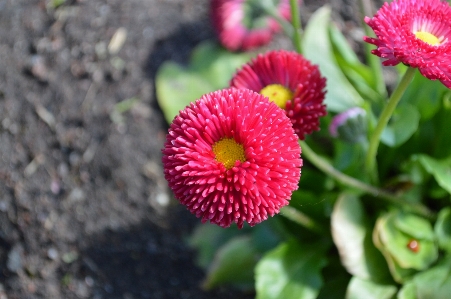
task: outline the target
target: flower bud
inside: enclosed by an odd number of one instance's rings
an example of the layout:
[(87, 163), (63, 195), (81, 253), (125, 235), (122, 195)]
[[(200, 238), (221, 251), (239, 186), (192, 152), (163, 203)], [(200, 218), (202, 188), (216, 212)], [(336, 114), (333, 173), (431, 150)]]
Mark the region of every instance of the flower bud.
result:
[(350, 143), (355, 143), (360, 142), (366, 139), (367, 129), (366, 111), (359, 107), (355, 107), (349, 109), (344, 112), (337, 115), (332, 119), (332, 122), (329, 127), (329, 131), (332, 136), (343, 140)]

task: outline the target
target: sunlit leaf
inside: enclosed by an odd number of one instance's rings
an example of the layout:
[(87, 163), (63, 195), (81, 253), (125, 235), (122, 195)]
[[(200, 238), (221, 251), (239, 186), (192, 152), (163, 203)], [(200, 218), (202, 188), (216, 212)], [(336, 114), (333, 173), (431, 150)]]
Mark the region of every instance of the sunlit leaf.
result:
[(404, 285), (398, 296), (399, 299), (449, 299), (451, 294), (451, 257), (449, 256), (435, 266), (414, 276), (413, 279)]
[(395, 295), (397, 291), (397, 287), (393, 285), (385, 285), (377, 284), (372, 281), (362, 279), (358, 277), (353, 277), (349, 283), (346, 295), (346, 299), (391, 299)]
[(435, 236), (431, 225), (426, 219), (399, 211), (393, 211), (378, 218), (375, 229), (375, 245), (385, 256), (393, 276), (398, 281), (402, 281), (414, 273), (412, 270), (424, 270), (437, 260), (438, 256), (438, 249), (435, 240)]
[(384, 280), (388, 275), (388, 269), (381, 255), (371, 242), (371, 232), (365, 217), (365, 212), (362, 205), (357, 197), (351, 194), (343, 194), (336, 202), (331, 218), (331, 226), (333, 239), (339, 251), (341, 262), (348, 272), (363, 279), (372, 279), (377, 281)]
[(166, 62), (161, 66), (156, 75), (156, 89), (157, 99), (167, 121), (171, 123), (175, 115), (190, 103), (200, 98), (203, 94), (227, 87), (234, 72), (250, 59), (251, 55), (248, 53), (232, 53), (227, 51), (218, 45), (209, 41), (206, 41), (197, 46), (194, 50), (191, 59), (190, 64), (186, 67), (181, 66), (173, 62)]
[(249, 61), (252, 55), (248, 52), (243, 52), (239, 53), (227, 51), (227, 50), (215, 43), (211, 42), (204, 42), (195, 48), (191, 57), (191, 69), (201, 75), (213, 85), (216, 89), (227, 87), (234, 73), (245, 63)]
[(257, 299), (315, 299), (323, 283), (320, 271), (326, 264), (326, 260), (324, 256), (324, 250), (321, 246), (305, 245), (300, 245), (297, 241), (293, 240), (279, 246), (265, 255), (259, 262), (255, 270), (256, 282)]
[(419, 217), (413, 214), (403, 213), (398, 213), (394, 219), (394, 225), (401, 231), (417, 239), (422, 240), (435, 241), (435, 238), (432, 232), (432, 228), (430, 223), (425, 219)]
[(416, 289), (414, 284), (409, 282), (405, 284), (404, 284), (400, 290), (397, 295), (397, 299), (417, 299), (416, 294)]
[(384, 245), (384, 240), (382, 240), (382, 235), (381, 231), (383, 230), (386, 225), (387, 221), (387, 215), (382, 216), (377, 219), (375, 227), (373, 233), (373, 241), (375, 245), (381, 252), (385, 258), (388, 265), (391, 273), (395, 281), (400, 283), (404, 281), (414, 275), (416, 271), (410, 268), (404, 268), (400, 267), (396, 260), (394, 258), (389, 250)]
[(334, 58), (331, 42), (329, 36), (329, 27), (331, 10), (329, 6), (324, 6), (316, 11), (310, 19), (305, 29), (303, 40), (303, 55), (314, 63), (319, 65), (321, 73), (327, 78), (327, 92), (325, 102), (329, 111), (338, 112), (342, 112), (353, 107), (363, 105), (363, 99), (341, 71)]
[(214, 86), (199, 74), (191, 70), (183, 68), (183, 67), (173, 62), (169, 61), (164, 63), (160, 68), (156, 76), (156, 93), (158, 102), (164, 114), (166, 120), (169, 124), (176, 115), (190, 103), (200, 98), (204, 94), (215, 90)]
[(379, 102), (386, 98), (386, 92), (384, 88), (380, 92), (376, 91), (380, 84), (377, 84), (376, 79), (371, 69), (365, 64), (361, 63), (356, 53), (350, 46), (342, 32), (333, 24), (330, 25), (330, 33), (332, 45), (335, 51), (335, 58), (342, 71), (350, 81), (363, 98), (373, 100), (371, 101)]

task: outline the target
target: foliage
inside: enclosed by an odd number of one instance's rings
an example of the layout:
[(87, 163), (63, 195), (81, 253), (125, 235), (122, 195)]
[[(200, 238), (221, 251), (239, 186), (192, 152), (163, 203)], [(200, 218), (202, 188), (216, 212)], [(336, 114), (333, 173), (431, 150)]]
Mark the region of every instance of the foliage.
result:
[[(257, 298), (311, 299), (316, 298), (376, 298), (381, 299), (448, 298), (451, 293), (451, 142), (449, 130), (451, 126), (451, 91), (437, 81), (428, 80), (417, 71), (401, 98), (381, 136), (374, 173), (365, 172), (365, 158), (372, 135), (386, 102), (388, 92), (382, 79), (381, 67), (375, 68), (362, 62), (349, 45), (346, 38), (331, 20), (331, 9), (327, 6), (319, 9), (308, 21), (302, 37), (302, 54), (320, 67), (321, 72), (327, 79), (327, 93), (325, 102), (330, 115), (322, 119), (321, 129), (302, 142), (304, 165), (298, 191), (294, 192), (289, 206), (281, 214), (254, 227), (224, 229), (206, 224), (200, 225), (189, 241), (198, 251), (198, 263), (208, 270), (203, 287), (210, 288), (226, 284), (246, 289), (255, 288)], [(180, 66), (172, 62), (165, 62), (157, 74), (156, 87), (158, 101), (168, 122), (189, 103), (205, 93), (226, 87), (234, 72), (257, 53), (231, 53), (208, 40), (196, 48), (187, 67)], [(366, 111), (367, 132), (361, 142), (352, 144), (344, 140), (331, 138), (327, 129), (333, 115), (354, 107), (360, 107)], [(404, 66), (392, 68), (400, 78), (410, 71)]]

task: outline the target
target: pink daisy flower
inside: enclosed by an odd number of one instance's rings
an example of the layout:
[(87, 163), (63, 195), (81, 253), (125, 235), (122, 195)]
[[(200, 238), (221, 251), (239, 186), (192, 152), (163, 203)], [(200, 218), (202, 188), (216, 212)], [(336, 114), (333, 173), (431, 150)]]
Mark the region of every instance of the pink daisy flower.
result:
[[(259, 0), (211, 0), (211, 16), (214, 28), (218, 34), (219, 40), (224, 47), (231, 51), (242, 50), (247, 51), (267, 44), (271, 41), (273, 34), (281, 30), (280, 25), (263, 10), (261, 6), (263, 2)], [(288, 21), (291, 17), (289, 0), (273, 0), (274, 4), (280, 16)]]
[(245, 221), (252, 226), (279, 212), (281, 207), (287, 205), (293, 191), (298, 188), (302, 163), (300, 156), (301, 150), (290, 122), (282, 110), (261, 95), (250, 90), (226, 89), (207, 94), (188, 106), (175, 117), (169, 129), (163, 152), (164, 173), (170, 187), (179, 201), (204, 222), (209, 221), (223, 227), (228, 227), (235, 222), (240, 229)]
[(267, 97), (281, 108), (283, 108), (290, 119), (293, 125), (294, 130), (301, 140), (305, 139), (305, 135), (313, 132), (319, 130), (319, 117), (326, 115), (326, 107), (323, 103), (325, 93), (326, 79), (322, 77), (318, 67), (312, 64), (300, 54), (283, 50), (272, 51), (259, 55), (235, 74), (230, 83), (231, 87), (251, 89)]
[(402, 63), (413, 68), (418, 68), (422, 75), (431, 80), (439, 80), (447, 87), (451, 89), (451, 7), (449, 3), (438, 0), (395, 0), (390, 3), (385, 3), (373, 18), (365, 17), (365, 21), (374, 31), (377, 38), (364, 37), (365, 41), (378, 47), (372, 53), (384, 59), (383, 65), (392, 66)]

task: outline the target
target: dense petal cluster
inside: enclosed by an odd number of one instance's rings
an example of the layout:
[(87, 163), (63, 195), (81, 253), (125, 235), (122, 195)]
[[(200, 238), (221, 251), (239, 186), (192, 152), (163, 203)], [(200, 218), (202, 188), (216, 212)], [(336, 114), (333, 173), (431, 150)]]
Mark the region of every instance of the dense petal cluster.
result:
[(365, 41), (378, 47), (372, 53), (384, 59), (383, 65), (392, 66), (401, 63), (411, 67), (418, 68), (422, 75), (431, 80), (439, 80), (447, 87), (451, 89), (451, 7), (449, 3), (438, 0), (395, 0), (390, 3), (385, 3), (373, 18), (366, 17), (365, 21), (374, 31), (377, 38), (365, 37)]
[[(247, 88), (261, 93), (269, 86), (278, 86), (287, 90), (283, 95), (287, 97), (284, 105), (278, 105), (283, 108), (290, 119), (293, 125), (294, 130), (301, 140), (305, 139), (305, 135), (313, 132), (319, 130), (319, 118), (327, 114), (326, 107), (323, 103), (325, 96), (326, 79), (322, 77), (318, 67), (298, 53), (284, 50), (278, 50), (259, 55), (235, 74), (231, 81), (230, 86), (238, 88)], [(273, 99), (269, 96), (270, 99), (277, 102), (280, 99)], [(280, 95), (281, 91), (276, 93)]]
[[(297, 189), (302, 165), (301, 150), (290, 122), (282, 110), (261, 95), (250, 90), (226, 89), (208, 94), (188, 106), (175, 117), (169, 129), (163, 152), (164, 173), (170, 187), (179, 201), (204, 222), (209, 221), (226, 228), (234, 222), (241, 228), (244, 222), (254, 225), (279, 212), (280, 208), (287, 205), (293, 191)], [(236, 157), (235, 162), (229, 165), (229, 158), (225, 164), (225, 157)]]
[[(250, 50), (269, 43), (274, 33), (278, 32), (281, 28), (277, 21), (270, 17), (260, 6), (265, 1), (255, 0), (211, 0), (211, 15), (213, 26), (217, 33), (220, 41), (223, 46), (229, 50), (233, 51), (240, 50)], [(291, 16), (290, 9), (289, 0), (271, 0), (274, 1), (280, 16), (285, 19), (289, 20)]]

